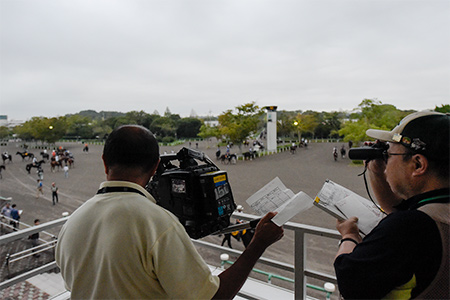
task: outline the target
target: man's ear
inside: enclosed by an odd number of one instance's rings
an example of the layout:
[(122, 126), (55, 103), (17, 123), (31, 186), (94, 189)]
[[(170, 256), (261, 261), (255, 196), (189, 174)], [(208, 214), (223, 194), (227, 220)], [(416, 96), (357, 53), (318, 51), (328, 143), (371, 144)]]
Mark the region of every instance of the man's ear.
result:
[(150, 172), (151, 175), (149, 176), (151, 177), (155, 174), (160, 162), (160, 158), (157, 163), (155, 165)]
[(103, 154), (102, 155), (103, 166), (104, 165), (105, 174), (108, 174), (109, 169), (105, 162)]
[(421, 176), (425, 174), (428, 171), (429, 165), (428, 159), (423, 155), (421, 154), (414, 154), (412, 158), (412, 162), (414, 165), (413, 176)]

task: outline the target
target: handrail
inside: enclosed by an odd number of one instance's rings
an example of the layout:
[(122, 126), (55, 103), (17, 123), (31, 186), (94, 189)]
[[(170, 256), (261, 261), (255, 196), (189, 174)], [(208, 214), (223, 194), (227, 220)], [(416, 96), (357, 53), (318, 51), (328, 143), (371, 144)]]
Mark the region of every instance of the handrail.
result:
[[(305, 237), (307, 234), (335, 239), (340, 239), (340, 235), (338, 231), (319, 227), (290, 222), (284, 224), (284, 230), (293, 230), (295, 234), (294, 246), (294, 265), (285, 263), (262, 257), (257, 262), (294, 273), (294, 280), (295, 284), (294, 291), (295, 299), (306, 299), (306, 277), (309, 277), (336, 284), (337, 282), (336, 277), (331, 275), (325, 274), (317, 271), (306, 269), (306, 253), (307, 245)], [(63, 225), (67, 221), (68, 216), (25, 229), (0, 236), (0, 245), (2, 245), (50, 228)], [(25, 280), (36, 275), (47, 271), (51, 266), (56, 268), (56, 263), (52, 262), (44, 268), (42, 267), (20, 275), (7, 281), (0, 283), (0, 290), (14, 284)], [(191, 240), (197, 245), (212, 249), (219, 250), (223, 253), (226, 253), (238, 255), (242, 253), (241, 251), (224, 247), (203, 241), (197, 240)], [(234, 213), (233, 217), (242, 220), (251, 220), (257, 218), (257, 216), (243, 213)], [(36, 270), (40, 270), (40, 273), (34, 272)]]

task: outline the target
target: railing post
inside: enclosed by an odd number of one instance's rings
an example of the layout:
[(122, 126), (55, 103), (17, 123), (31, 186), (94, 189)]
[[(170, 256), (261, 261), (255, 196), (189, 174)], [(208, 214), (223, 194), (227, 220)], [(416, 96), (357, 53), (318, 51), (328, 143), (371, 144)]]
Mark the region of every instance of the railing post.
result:
[(294, 277), (295, 283), (295, 299), (306, 299), (306, 278), (305, 274), (306, 264), (306, 244), (305, 235), (304, 231), (300, 230), (295, 230), (295, 248), (294, 259), (295, 273)]
[(9, 279), (10, 275), (10, 269), (9, 265), (10, 255), (9, 252), (6, 256), (5, 262), (6, 270), (7, 268), (8, 277)]

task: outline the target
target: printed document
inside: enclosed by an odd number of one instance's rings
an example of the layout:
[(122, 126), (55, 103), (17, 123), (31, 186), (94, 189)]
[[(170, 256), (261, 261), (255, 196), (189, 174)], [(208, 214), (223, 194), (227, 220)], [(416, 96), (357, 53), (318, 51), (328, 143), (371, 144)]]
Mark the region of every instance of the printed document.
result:
[(358, 195), (352, 191), (327, 179), (322, 188), (315, 198), (314, 203), (315, 205), (337, 218), (341, 220), (347, 219), (354, 216), (358, 217), (358, 226), (361, 232), (366, 235), (378, 224), (385, 215), (377, 205), (366, 199)]
[(272, 220), (276, 225), (281, 226), (284, 224), (297, 214), (310, 208), (313, 206), (313, 199), (303, 192), (295, 194), (282, 183), (278, 176), (246, 200), (247, 204), (259, 215), (264, 215), (271, 211), (279, 212)]

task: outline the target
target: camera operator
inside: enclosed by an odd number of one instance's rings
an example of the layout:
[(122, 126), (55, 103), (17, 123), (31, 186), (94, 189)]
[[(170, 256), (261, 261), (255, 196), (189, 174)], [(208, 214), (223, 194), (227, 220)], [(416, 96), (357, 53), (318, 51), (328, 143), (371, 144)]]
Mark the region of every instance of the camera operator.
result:
[(157, 205), (153, 197), (146, 191), (145, 187), (155, 172), (159, 162), (159, 147), (152, 133), (144, 127), (133, 125), (125, 125), (113, 131), (109, 136), (105, 144), (102, 157), (104, 164), (107, 181), (103, 182), (98, 193), (75, 211), (63, 227), (59, 235), (56, 252), (56, 260), (72, 299), (146, 299), (179, 298), (199, 299), (218, 298), (225, 299), (234, 297), (242, 286), (255, 263), (267, 248), (283, 236), (283, 229), (270, 222), (275, 213), (270, 213), (263, 217), (257, 226), (255, 236), (249, 246), (232, 266), (217, 276), (212, 275), (209, 268), (198, 253), (182, 225), (172, 213)]
[(345, 299), (408, 299), (412, 298), (423, 299), (449, 299), (449, 211), (449, 130), (450, 126), (449, 115), (433, 112), (417, 112), (407, 116), (391, 132), (369, 129), (365, 134), (378, 140), (388, 142), (388, 148), (384, 153), (384, 159), (377, 159), (366, 162), (370, 178), (370, 184), (379, 204), (388, 215), (362, 240), (359, 234), (356, 216), (344, 221), (337, 221), (337, 228), (343, 236), (334, 263), (339, 289)]

